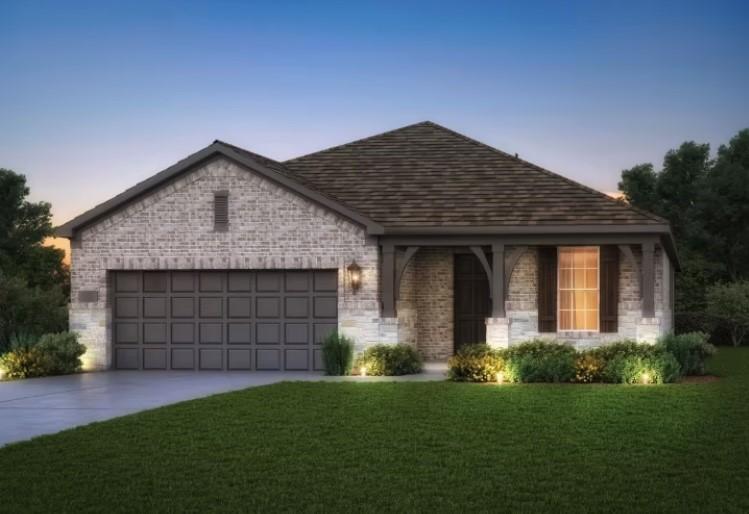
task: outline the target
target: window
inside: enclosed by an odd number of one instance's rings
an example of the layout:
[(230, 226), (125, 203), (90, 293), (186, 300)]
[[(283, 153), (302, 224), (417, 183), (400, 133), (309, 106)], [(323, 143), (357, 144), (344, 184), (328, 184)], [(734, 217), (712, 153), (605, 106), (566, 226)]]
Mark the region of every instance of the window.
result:
[(559, 247), (558, 252), (558, 307), (558, 331), (599, 331), (599, 247)]

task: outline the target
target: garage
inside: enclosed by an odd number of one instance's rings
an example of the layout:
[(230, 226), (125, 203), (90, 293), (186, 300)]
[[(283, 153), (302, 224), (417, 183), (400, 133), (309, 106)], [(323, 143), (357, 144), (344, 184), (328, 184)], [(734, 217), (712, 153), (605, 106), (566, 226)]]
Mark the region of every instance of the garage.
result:
[(113, 365), (117, 369), (170, 370), (276, 370), (303, 371), (323, 369), (321, 345), (326, 336), (337, 328), (337, 272), (333, 270), (287, 270), (273, 271), (234, 270), (226, 271), (111, 271)]

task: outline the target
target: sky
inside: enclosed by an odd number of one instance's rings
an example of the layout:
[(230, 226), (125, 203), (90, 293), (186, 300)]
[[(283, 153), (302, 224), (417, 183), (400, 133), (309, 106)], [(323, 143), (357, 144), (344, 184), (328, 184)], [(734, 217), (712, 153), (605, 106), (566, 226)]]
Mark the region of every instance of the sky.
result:
[(749, 123), (749, 1), (437, 2), (260, 2), (238, 1), (56, 2), (0, 0), (0, 167), (26, 174), (33, 199), (52, 202), (55, 223), (62, 223), (220, 138), (279, 161), (423, 120), (431, 120), (605, 192), (615, 191), (621, 170), (646, 161), (661, 165), (664, 153), (687, 140), (710, 143), (713, 151)]

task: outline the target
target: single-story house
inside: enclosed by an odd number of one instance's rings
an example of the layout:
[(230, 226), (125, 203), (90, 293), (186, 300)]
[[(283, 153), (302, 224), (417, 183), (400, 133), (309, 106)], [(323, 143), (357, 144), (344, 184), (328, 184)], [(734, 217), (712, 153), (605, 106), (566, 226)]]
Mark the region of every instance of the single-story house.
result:
[(624, 338), (650, 341), (671, 330), (673, 315), (673, 275), (679, 263), (667, 221), (523, 160), (431, 122), (423, 122), (282, 162), (218, 141), (57, 228), (58, 235), (70, 238), (72, 250), (70, 324), (88, 348), (85, 365), (91, 369), (317, 370), (322, 368), (321, 341), (335, 329), (353, 338), (359, 350), (372, 344), (404, 342), (413, 345), (429, 360), (445, 360), (463, 345), (482, 341), (501, 348), (537, 336), (555, 338), (582, 348)]

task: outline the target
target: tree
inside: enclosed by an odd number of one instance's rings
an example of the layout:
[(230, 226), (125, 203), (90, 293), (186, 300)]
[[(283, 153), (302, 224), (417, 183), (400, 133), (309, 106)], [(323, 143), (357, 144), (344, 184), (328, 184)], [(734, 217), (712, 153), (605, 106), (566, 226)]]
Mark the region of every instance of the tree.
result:
[(744, 281), (713, 285), (707, 291), (707, 312), (715, 322), (728, 328), (734, 346), (740, 345), (749, 331), (749, 282)]
[(63, 261), (65, 253), (59, 249), (43, 245), (44, 239), (53, 235), (53, 228), (51, 219), (50, 204), (45, 202), (32, 203), (25, 200), (29, 193), (25, 176), (6, 169), (0, 169), (0, 271), (10, 276), (22, 277), (30, 287), (39, 287), (46, 289), (56, 286), (64, 287), (67, 281), (68, 271)]
[(704, 253), (709, 253), (718, 264), (722, 273), (730, 280), (749, 279), (749, 128), (738, 133), (728, 144), (720, 146), (715, 164), (704, 179), (699, 200), (699, 216), (702, 228), (695, 243)]

